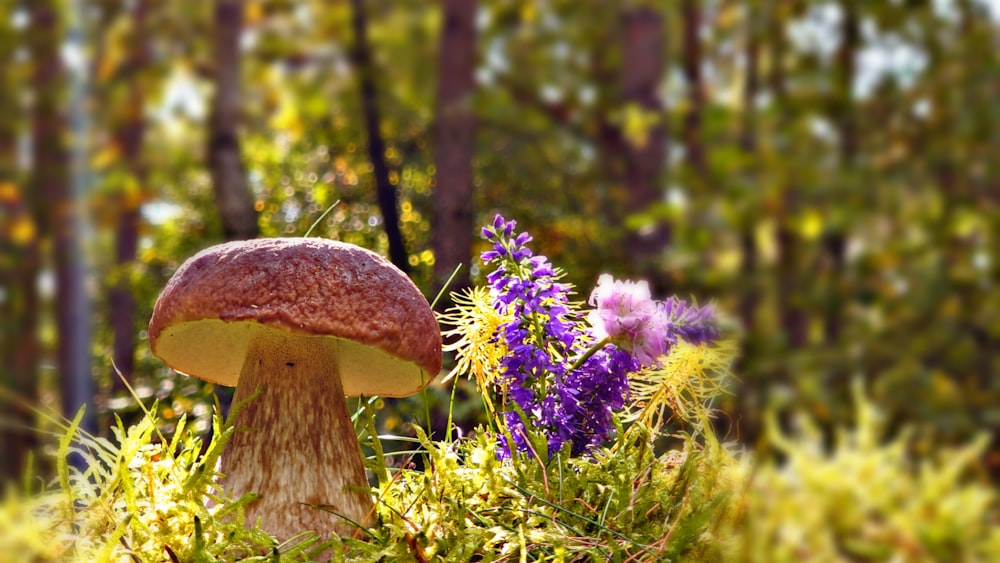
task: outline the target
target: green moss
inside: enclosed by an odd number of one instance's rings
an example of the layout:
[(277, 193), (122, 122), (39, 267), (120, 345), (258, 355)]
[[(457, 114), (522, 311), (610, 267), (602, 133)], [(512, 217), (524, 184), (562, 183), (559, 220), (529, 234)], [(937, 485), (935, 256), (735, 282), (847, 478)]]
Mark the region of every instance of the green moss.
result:
[[(997, 491), (973, 477), (982, 442), (921, 457), (913, 455), (913, 433), (885, 440), (877, 410), (859, 395), (858, 422), (829, 448), (815, 425), (803, 419), (795, 436), (772, 429), (772, 439), (784, 463), (738, 455), (717, 441), (706, 423), (690, 424), (698, 433), (667, 436), (636, 421), (591, 458), (572, 458), (563, 451), (545, 462), (529, 454), (498, 462), (495, 441), (484, 428), (459, 440), (432, 440), (417, 426), (413, 454), (423, 459), (422, 469), (388, 467), (380, 454), (369, 457), (369, 468), (376, 479), (377, 521), (357, 538), (320, 538), (308, 531), (283, 544), (244, 519), (243, 508), (254, 496), (232, 499), (217, 487), (216, 462), (233, 429), (216, 418), (213, 438), (206, 445), (181, 419), (170, 441), (162, 437), (152, 415), (127, 428), (118, 420), (110, 440), (83, 435), (71, 423), (60, 438), (56, 479), (40, 488), (32, 479), (8, 490), (0, 509), (0, 561), (308, 561), (320, 554), (335, 561), (898, 561), (1000, 561)], [(356, 420), (367, 451), (380, 452), (372, 418), (375, 401), (363, 401)], [(81, 472), (67, 462), (71, 454), (84, 456), (87, 468)], [(668, 437), (678, 449), (659, 453), (652, 446)]]
[[(243, 506), (254, 498), (249, 495), (235, 500), (228, 497), (217, 487), (214, 466), (233, 430), (216, 420), (215, 438), (203, 449), (203, 441), (180, 420), (170, 442), (165, 440), (149, 417), (126, 429), (118, 419), (111, 440), (84, 435), (71, 424), (60, 441), (56, 482), (39, 490), (9, 490), (0, 513), (0, 553), (9, 561), (227, 561), (259, 558), (268, 560), (278, 543), (261, 530), (244, 525)], [(84, 457), (86, 470), (80, 471), (67, 462), (72, 454)]]
[(923, 456), (915, 454), (916, 432), (912, 430), (892, 438), (886, 436), (880, 412), (860, 392), (856, 392), (856, 422), (852, 429), (840, 429), (831, 448), (816, 423), (802, 416), (793, 435), (782, 431), (772, 422), (769, 434), (784, 463), (760, 463), (734, 508), (736, 517), (719, 537), (728, 561), (786, 561), (957, 562), (1000, 561), (1000, 506), (995, 488), (976, 474), (978, 460), (986, 445), (986, 436), (962, 448), (942, 448)]
[(495, 441), (481, 430), (473, 437), (450, 443), (431, 441), (418, 430), (426, 458), (426, 470), (399, 470), (377, 488), (379, 521), (373, 528), (375, 539), (364, 547), (355, 545), (355, 559), (472, 561), (511, 560), (552, 561), (575, 560), (662, 561), (697, 552), (711, 545), (704, 537), (711, 519), (721, 513), (726, 495), (712, 473), (734, 461), (722, 447), (698, 447), (691, 441), (686, 453), (654, 454), (650, 448), (622, 440), (599, 453), (594, 459), (576, 459), (560, 454), (545, 464), (530, 456), (517, 457), (510, 463), (497, 462)]
[[(617, 560), (665, 560), (697, 552), (709, 543), (702, 537), (725, 497), (713, 475), (733, 461), (724, 448), (686, 442), (685, 451), (656, 455), (649, 446), (649, 433), (632, 432), (591, 459), (574, 459), (562, 454), (545, 463), (526, 455), (504, 464), (497, 460), (495, 441), (484, 432), (452, 442), (433, 441), (416, 428), (424, 469), (388, 469), (382, 460), (372, 459), (373, 474), (381, 476), (376, 488), (378, 517), (366, 540), (333, 538), (323, 544), (310, 532), (282, 545), (244, 519), (242, 507), (254, 497), (231, 498), (218, 488), (214, 466), (233, 430), (216, 418), (213, 438), (207, 445), (181, 421), (170, 442), (161, 437), (151, 416), (127, 429), (118, 421), (112, 441), (83, 435), (73, 425), (66, 429), (58, 454), (58, 478), (40, 491), (10, 490), (0, 510), (0, 552), (14, 561), (302, 561), (323, 550), (335, 560), (368, 561), (576, 560), (580, 557)], [(85, 456), (86, 468), (82, 473), (66, 462), (71, 453)]]

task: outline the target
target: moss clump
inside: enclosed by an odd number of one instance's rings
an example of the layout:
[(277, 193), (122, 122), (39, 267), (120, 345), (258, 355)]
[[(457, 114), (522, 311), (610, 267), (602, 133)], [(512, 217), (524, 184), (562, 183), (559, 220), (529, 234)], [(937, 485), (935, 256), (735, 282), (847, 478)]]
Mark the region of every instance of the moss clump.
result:
[[(118, 418), (111, 440), (81, 434), (74, 423), (66, 428), (57, 453), (57, 480), (34, 491), (29, 478), (22, 489), (9, 488), (0, 511), (0, 558), (4, 561), (75, 561), (84, 562), (117, 561), (198, 561), (271, 560), (280, 546), (267, 534), (244, 522), (243, 507), (255, 497), (230, 498), (217, 486), (216, 461), (234, 430), (216, 419), (214, 437), (203, 451), (203, 440), (186, 426), (186, 419), (181, 418), (170, 441), (162, 437), (153, 418), (149, 416), (127, 429)], [(300, 556), (317, 542), (314, 538), (296, 546), (288, 556)], [(69, 463), (70, 456), (80, 456), (84, 461), (82, 471)]]
[(840, 430), (831, 448), (817, 425), (806, 417), (800, 417), (794, 435), (782, 431), (772, 422), (768, 435), (784, 462), (760, 462), (747, 484), (746, 492), (735, 500), (733, 518), (719, 537), (727, 561), (772, 562), (824, 561), (919, 562), (955, 561), (960, 562), (1000, 561), (1000, 507), (995, 489), (974, 475), (978, 461), (987, 443), (987, 436), (964, 447), (940, 448), (931, 455), (915, 456), (916, 432), (911, 429), (891, 439), (886, 436), (880, 413), (858, 390), (855, 428)]
[(470, 561), (495, 560), (570, 561), (592, 560), (669, 561), (684, 555), (692, 556), (712, 546), (706, 534), (725, 506), (731, 488), (725, 479), (736, 460), (720, 445), (698, 446), (692, 439), (684, 450), (658, 455), (637, 440), (643, 433), (633, 433), (590, 458), (572, 458), (562, 453), (545, 462), (528, 455), (519, 455), (507, 462), (497, 462), (496, 442), (483, 431), (473, 437), (450, 443), (432, 441), (420, 434), (427, 461), (425, 470), (400, 470), (377, 488), (379, 519), (372, 542), (356, 555), (362, 560)]
[[(379, 454), (368, 459), (375, 476), (376, 523), (358, 538), (320, 538), (308, 531), (283, 545), (243, 518), (243, 508), (253, 497), (231, 498), (218, 488), (214, 466), (233, 429), (215, 419), (215, 434), (207, 445), (181, 420), (170, 441), (161, 437), (151, 416), (128, 428), (117, 422), (111, 441), (82, 435), (71, 424), (60, 441), (57, 478), (39, 490), (28, 481), (19, 488), (10, 488), (0, 506), (0, 561), (308, 561), (321, 554), (336, 561), (836, 561), (1000, 561), (1000, 517), (996, 491), (972, 476), (982, 443), (940, 450), (934, 457), (914, 457), (912, 432), (886, 441), (876, 409), (859, 398), (858, 423), (829, 449), (815, 425), (804, 419), (795, 437), (771, 430), (783, 463), (733, 454), (706, 430), (697, 436), (674, 434), (676, 449), (658, 454), (651, 445), (664, 437), (636, 421), (613, 442), (586, 458), (557, 454), (545, 462), (527, 453), (499, 462), (496, 441), (485, 430), (457, 440), (431, 440), (418, 427), (413, 454), (422, 458), (424, 469), (388, 468)], [(358, 421), (367, 446), (382, 445), (373, 435), (368, 401)], [(79, 471), (65, 461), (72, 455), (84, 456), (86, 469)]]

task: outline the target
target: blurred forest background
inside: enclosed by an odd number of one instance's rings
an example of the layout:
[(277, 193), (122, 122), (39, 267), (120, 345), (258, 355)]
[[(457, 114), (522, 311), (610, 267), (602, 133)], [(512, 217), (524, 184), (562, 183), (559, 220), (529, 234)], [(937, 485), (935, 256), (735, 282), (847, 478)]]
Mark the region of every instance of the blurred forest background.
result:
[[(608, 2), (597, 0), (177, 0), (0, 0), (0, 364), (3, 379), (2, 476), (18, 475), (27, 452), (38, 447), (41, 421), (27, 406), (41, 404), (70, 415), (88, 403), (87, 428), (105, 428), (114, 409), (135, 409), (113, 366), (169, 421), (187, 411), (206, 429), (213, 388), (173, 374), (150, 354), (144, 332), (157, 294), (180, 263), (201, 248), (231, 238), (301, 235), (337, 201), (313, 234), (356, 243), (392, 257), (432, 299), (458, 263), (466, 264), (451, 287), (480, 282), (478, 229), (500, 211), (535, 236), (535, 248), (563, 268), (584, 299), (600, 273), (649, 278), (658, 292), (714, 301), (742, 327), (734, 393), (720, 405), (729, 438), (754, 444), (766, 409), (807, 412), (832, 426), (851, 418), (851, 382), (860, 379), (897, 428), (917, 421), (931, 430), (920, 443), (927, 450), (989, 431), (995, 438), (984, 462), (1000, 475), (1000, 262), (1000, 8), (986, 0), (698, 0)], [(401, 402), (382, 421), (390, 427), (415, 408)], [(473, 421), (479, 401), (471, 397), (458, 418)]]

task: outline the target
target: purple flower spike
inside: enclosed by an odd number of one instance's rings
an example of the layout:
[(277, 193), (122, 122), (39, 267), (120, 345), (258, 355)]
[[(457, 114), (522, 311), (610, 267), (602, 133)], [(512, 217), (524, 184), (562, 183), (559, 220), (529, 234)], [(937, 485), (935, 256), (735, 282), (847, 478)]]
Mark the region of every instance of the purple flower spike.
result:
[[(496, 216), (492, 227), (484, 230), (484, 237), (493, 244), (492, 250), (483, 253), (484, 260), (497, 268), (487, 276), (496, 309), (513, 319), (499, 327), (496, 337), (502, 341), (509, 352), (500, 362), (499, 386), (509, 409), (514, 405), (530, 419), (528, 425), (514, 409), (503, 412), (503, 420), (513, 442), (509, 444), (506, 435), (499, 437), (502, 458), (508, 458), (514, 450), (528, 451), (527, 434), (542, 431), (551, 457), (568, 444), (573, 455), (587, 453), (612, 436), (614, 431), (613, 411), (620, 409), (628, 392), (628, 371), (638, 367), (628, 354), (613, 349), (597, 352), (581, 366), (571, 366), (571, 359), (580, 356), (596, 340), (582, 328), (580, 316), (570, 306), (570, 285), (558, 282), (561, 273), (543, 256), (537, 256), (525, 245), (533, 239), (526, 233), (514, 233), (515, 222)], [(617, 353), (629, 361), (610, 360)]]

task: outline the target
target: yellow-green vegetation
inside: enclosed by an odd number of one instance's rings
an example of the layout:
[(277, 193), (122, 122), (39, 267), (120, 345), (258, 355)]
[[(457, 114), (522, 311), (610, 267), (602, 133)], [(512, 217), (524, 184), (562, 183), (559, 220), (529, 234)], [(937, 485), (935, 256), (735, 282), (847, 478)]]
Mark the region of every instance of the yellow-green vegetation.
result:
[[(650, 447), (658, 433), (639, 422), (589, 459), (556, 455), (546, 463), (530, 455), (516, 455), (508, 461), (498, 461), (495, 441), (484, 430), (457, 440), (432, 440), (418, 427), (413, 456), (423, 461), (423, 468), (389, 468), (378, 454), (368, 459), (376, 478), (377, 522), (356, 538), (319, 538), (307, 532), (283, 545), (243, 520), (242, 508), (253, 496), (233, 500), (217, 489), (214, 466), (233, 429), (215, 418), (215, 433), (207, 445), (182, 422), (169, 440), (160, 435), (151, 416), (128, 428), (118, 423), (112, 440), (83, 436), (70, 424), (59, 442), (57, 478), (41, 489), (28, 478), (21, 487), (8, 490), (0, 509), (0, 561), (307, 561), (321, 553), (337, 561), (881, 561), (1000, 561), (1000, 523), (996, 491), (972, 478), (981, 441), (959, 449), (944, 449), (929, 457), (914, 457), (912, 432), (885, 442), (878, 410), (859, 396), (856, 427), (839, 433), (833, 447), (826, 447), (819, 428), (804, 419), (793, 436), (773, 428), (770, 433), (783, 461), (760, 459), (735, 454), (717, 441), (706, 426), (695, 435), (674, 435), (678, 449), (659, 453)], [(363, 402), (358, 426), (372, 429), (370, 402)], [(82, 455), (87, 463), (82, 472), (66, 462), (70, 455)], [(366, 446), (381, 449), (380, 440), (364, 429)]]
[[(704, 419), (677, 421), (688, 430), (667, 436), (667, 427), (649, 428), (641, 415), (617, 432), (614, 440), (587, 456), (571, 456), (567, 448), (548, 458), (516, 451), (506, 460), (499, 455), (496, 428), (479, 428), (468, 437), (431, 439), (422, 427), (414, 426), (412, 458), (420, 465), (389, 468), (373, 417), (377, 400), (362, 400), (355, 419), (374, 479), (377, 516), (372, 526), (350, 538), (320, 538), (308, 531), (282, 545), (243, 518), (243, 508), (254, 496), (231, 500), (217, 485), (216, 463), (234, 429), (215, 416), (213, 436), (207, 444), (181, 418), (169, 440), (160, 433), (154, 405), (136, 425), (126, 428), (119, 420), (112, 441), (86, 435), (67, 425), (57, 455), (59, 476), (47, 486), (10, 491), (0, 516), (0, 553), (17, 561), (303, 561), (319, 556), (345, 561), (572, 561), (577, 560), (660, 561), (707, 557), (715, 551), (712, 533), (742, 480), (742, 464), (714, 438)], [(664, 389), (710, 388), (708, 381), (681, 384), (684, 380), (720, 377), (720, 372), (706, 369), (660, 379)], [(638, 414), (677, 392), (656, 392), (652, 374), (645, 382), (654, 395), (634, 404)], [(685, 350), (687, 355), (712, 357), (719, 351), (706, 347)], [(667, 438), (677, 449), (659, 453), (653, 444)], [(67, 462), (71, 455), (84, 456), (84, 471)], [(694, 393), (690, 398), (700, 403), (711, 398)], [(705, 416), (705, 407), (690, 410)]]
[(986, 436), (962, 448), (944, 447), (925, 455), (916, 454), (919, 442), (915, 428), (888, 439), (883, 418), (877, 407), (856, 390), (856, 419), (853, 429), (838, 431), (831, 446), (826, 443), (819, 426), (805, 416), (798, 419), (794, 434), (781, 431), (772, 417), (769, 433), (783, 463), (761, 460), (735, 506), (736, 516), (729, 531), (720, 535), (726, 561), (791, 561), (967, 562), (1000, 561), (1000, 508), (996, 491), (983, 478), (976, 479), (977, 461), (987, 445)]
[[(118, 424), (112, 441), (80, 435), (74, 426), (69, 427), (59, 449), (58, 479), (41, 490), (9, 491), (0, 513), (0, 561), (305, 561), (322, 552), (336, 560), (364, 561), (577, 560), (584, 558), (657, 561), (698, 554), (713, 544), (704, 533), (725, 507), (734, 484), (725, 480), (734, 459), (714, 441), (703, 447), (688, 439), (683, 450), (657, 455), (648, 446), (649, 432), (631, 432), (629, 441), (601, 451), (592, 459), (557, 457), (544, 464), (529, 456), (517, 456), (507, 463), (498, 461), (495, 441), (485, 433), (449, 442), (431, 440), (417, 427), (425, 469), (388, 469), (378, 456), (368, 460), (380, 481), (376, 489), (378, 517), (365, 539), (331, 539), (324, 543), (308, 531), (283, 546), (257, 527), (245, 526), (242, 508), (253, 496), (233, 500), (218, 490), (214, 468), (222, 448), (234, 430), (215, 419), (215, 434), (202, 453), (203, 441), (181, 423), (169, 442), (159, 435), (152, 416), (127, 429)], [(87, 462), (82, 473), (66, 462), (71, 454), (83, 455)]]
[[(498, 366), (509, 353), (494, 336), (504, 325), (495, 308), (483, 306), (490, 294), (475, 290), (456, 300), (457, 307), (443, 319), (457, 328), (449, 332), (457, 358), (452, 387), (464, 376), (477, 384), (489, 421), (462, 437), (449, 422), (447, 434), (433, 438), (423, 426), (412, 425), (412, 436), (380, 436), (374, 415), (382, 400), (360, 399), (353, 420), (367, 458), (376, 510), (371, 525), (346, 538), (320, 536), (308, 529), (282, 544), (243, 516), (254, 494), (232, 499), (220, 488), (216, 466), (235, 428), (214, 415), (212, 437), (206, 441), (182, 418), (165, 426), (154, 404), (135, 425), (127, 427), (117, 418), (110, 441), (78, 430), (79, 419), (65, 426), (58, 444), (55, 478), (42, 485), (28, 474), (20, 488), (11, 488), (0, 506), (0, 562), (71, 561), (197, 562), (222, 561), (552, 561), (750, 561), (983, 562), (1000, 560), (1000, 505), (996, 491), (974, 477), (986, 440), (921, 455), (915, 431), (888, 437), (878, 409), (857, 390), (856, 423), (827, 440), (818, 425), (802, 418), (793, 433), (772, 422), (767, 435), (777, 455), (748, 456), (723, 443), (713, 430), (712, 404), (724, 392), (735, 348), (731, 341), (678, 343), (655, 364), (632, 373), (625, 409), (612, 418), (613, 437), (579, 454), (569, 445), (549, 451), (533, 429), (525, 430), (525, 448), (511, 447), (511, 430), (498, 413), (505, 397), (496, 394)], [(405, 441), (412, 449), (387, 453), (382, 440)], [(392, 468), (385, 459), (409, 456)]]
[[(76, 429), (79, 418), (67, 428), (58, 446), (56, 482), (42, 486), (39, 491), (28, 477), (22, 490), (10, 489), (0, 511), (0, 560), (14, 562), (63, 561), (86, 562), (121, 561), (205, 561), (270, 560), (277, 545), (271, 537), (257, 529), (244, 526), (243, 506), (255, 498), (251, 495), (233, 500), (217, 487), (214, 468), (225, 443), (235, 430), (215, 420), (214, 437), (202, 451), (203, 440), (181, 420), (169, 442), (157, 429), (156, 421), (150, 416), (126, 429), (118, 419), (111, 440), (86, 435)], [(295, 547), (288, 555), (301, 555), (316, 542), (312, 539)], [(85, 462), (83, 471), (68, 462), (72, 456), (81, 456)]]
[(705, 533), (726, 505), (732, 486), (726, 479), (734, 460), (719, 444), (696, 448), (692, 440), (683, 451), (673, 451), (658, 455), (642, 445), (648, 434), (631, 443), (600, 451), (593, 459), (574, 459), (557, 456), (545, 464), (529, 455), (516, 456), (510, 463), (497, 461), (496, 442), (480, 432), (475, 437), (453, 443), (433, 442), (421, 434), (420, 441), (430, 462), (425, 471), (402, 470), (379, 488), (381, 521), (375, 539), (368, 549), (373, 560), (425, 560), (468, 561), (472, 560), (547, 561), (601, 560), (664, 561), (697, 556), (712, 545)]

